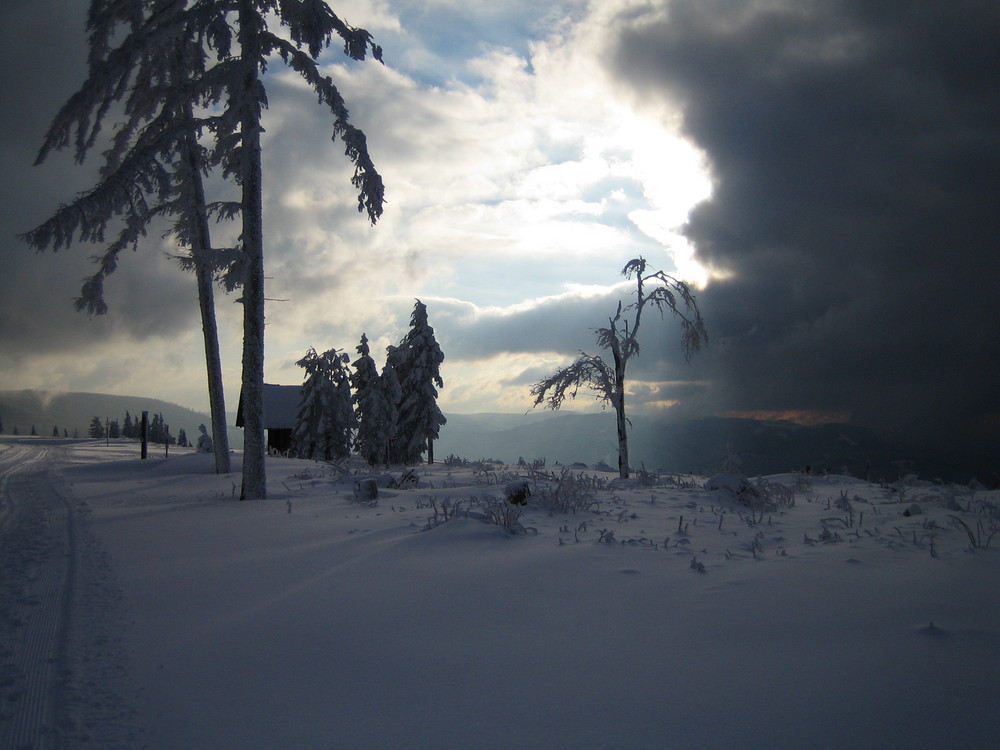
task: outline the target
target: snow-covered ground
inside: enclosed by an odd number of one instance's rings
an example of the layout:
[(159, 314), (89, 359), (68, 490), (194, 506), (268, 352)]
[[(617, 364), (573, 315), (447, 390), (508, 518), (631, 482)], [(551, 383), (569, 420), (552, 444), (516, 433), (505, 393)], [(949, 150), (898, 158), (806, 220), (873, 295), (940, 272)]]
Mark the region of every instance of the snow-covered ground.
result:
[[(463, 464), (414, 467), (414, 482), (398, 467), (379, 473), (377, 505), (355, 500), (354, 483), (370, 471), (358, 463), (341, 470), (313, 462), (269, 458), (269, 500), (239, 503), (239, 453), (231, 476), (212, 474), (212, 457), (181, 450), (140, 462), (133, 443), (0, 440), (2, 565), (0, 569), (0, 746), (181, 749), (260, 748), (926, 748), (994, 747), (1000, 739), (1000, 533), (984, 548), (1000, 517), (1000, 493), (911, 482), (893, 489), (842, 476), (775, 475), (765, 499), (742, 505), (727, 488), (705, 490), (706, 477), (647, 477), (623, 485), (607, 472), (562, 468)], [(533, 492), (511, 533), (482, 519), (505, 511), (504, 488), (525, 479)], [(546, 509), (557, 502), (577, 504), (574, 512)]]

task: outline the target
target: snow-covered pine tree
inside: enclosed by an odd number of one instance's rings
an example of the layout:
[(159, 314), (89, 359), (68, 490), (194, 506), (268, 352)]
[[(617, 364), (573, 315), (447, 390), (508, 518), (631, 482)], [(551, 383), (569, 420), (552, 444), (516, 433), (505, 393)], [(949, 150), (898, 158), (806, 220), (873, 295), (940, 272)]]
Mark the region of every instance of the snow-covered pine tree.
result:
[(346, 458), (350, 453), (352, 432), (355, 426), (355, 418), (352, 406), (349, 379), (345, 366), (350, 357), (335, 349), (319, 354), (311, 347), (306, 355), (295, 364), (306, 370), (306, 379), (302, 387), (297, 426), (293, 432), (293, 440), (300, 457), (327, 460)]
[[(219, 67), (228, 83), (224, 106), (226, 114), (219, 118), (218, 143), (233, 155), (223, 163), (225, 173), (237, 176), (242, 189), (242, 270), (244, 319), (242, 383), (243, 387), (244, 451), (242, 499), (265, 498), (266, 492), (263, 410), (264, 319), (264, 260), (262, 215), (261, 114), (268, 101), (261, 76), (269, 57), (277, 55), (302, 76), (333, 115), (333, 135), (342, 138), (347, 156), (356, 164), (352, 183), (358, 190), (358, 206), (374, 224), (381, 215), (384, 199), (383, 183), (368, 154), (365, 134), (349, 123), (346, 106), (332, 79), (322, 74), (316, 62), (320, 52), (339, 36), (344, 43), (344, 53), (358, 61), (370, 54), (381, 61), (381, 49), (366, 30), (353, 28), (340, 20), (323, 0), (217, 0), (216, 4), (229, 6), (234, 12), (218, 30), (217, 48), (229, 51), (236, 41), (239, 53), (222, 57)], [(276, 23), (287, 28), (287, 33), (274, 33), (268, 25)]]
[(399, 435), (399, 405), (402, 400), (402, 391), (398, 374), (395, 367), (398, 356), (396, 353), (397, 347), (390, 344), (387, 348), (386, 360), (379, 378), (379, 389), (386, 404), (392, 406), (389, 411), (390, 419), (387, 420), (384, 431), (387, 439), (386, 446), (386, 463), (400, 462), (400, 453), (398, 449)]
[(130, 438), (136, 437), (133, 422), (129, 411), (126, 412), (122, 427), (122, 437), (132, 439)]
[(388, 355), (398, 376), (401, 393), (398, 409), (398, 420), (397, 439), (395, 444), (397, 460), (404, 463), (418, 462), (422, 453), (427, 451), (427, 463), (433, 463), (433, 440), (437, 438), (441, 427), (447, 422), (437, 405), (438, 389), (444, 386), (439, 370), (444, 356), (434, 336), (434, 329), (429, 325), (426, 307), (418, 298), (411, 315), (410, 329), (397, 348)]
[(389, 384), (396, 386), (395, 391), (387, 392), (371, 354), (367, 336), (363, 333), (357, 349), (359, 356), (352, 364), (353, 372), (350, 377), (357, 424), (357, 431), (354, 443), (356, 451), (372, 466), (389, 462), (389, 449), (395, 430), (397, 414), (398, 382), (393, 378)]
[[(91, 63), (112, 76), (97, 78), (89, 100), (101, 102), (90, 118), (61, 125), (63, 144), (68, 144), (75, 127), (77, 151), (89, 149), (110, 106), (129, 90), (132, 61), (138, 57), (161, 69), (176, 65), (176, 55), (180, 53), (189, 76), (182, 85), (190, 103), (208, 116), (195, 122), (209, 131), (214, 143), (209, 162), (241, 186), (242, 243), (227, 276), (243, 289), (243, 394), (244, 452), (241, 499), (266, 498), (265, 448), (263, 418), (264, 329), (264, 287), (261, 146), (261, 113), (268, 103), (262, 74), (271, 58), (279, 57), (304, 79), (333, 114), (332, 133), (340, 137), (355, 167), (352, 183), (358, 191), (358, 206), (374, 225), (381, 214), (385, 196), (382, 181), (369, 156), (364, 133), (352, 125), (343, 99), (330, 78), (322, 74), (317, 64), (318, 55), (337, 38), (343, 41), (345, 54), (354, 59), (381, 58), (381, 49), (366, 30), (348, 26), (321, 0), (93, 0), (88, 23), (91, 30)], [(163, 120), (181, 138), (186, 138), (188, 120), (184, 112), (176, 110)], [(152, 187), (170, 176), (161, 166), (150, 173)], [(143, 203), (142, 191), (126, 182), (125, 193)], [(112, 49), (112, 44), (123, 36), (131, 42)], [(167, 75), (168, 86), (178, 86), (179, 77)], [(119, 24), (128, 31), (116, 32)]]
[(147, 436), (148, 442), (161, 444), (165, 442), (165, 427), (162, 413), (158, 413), (153, 415), (148, 428), (148, 432)]
[(95, 438), (101, 438), (105, 437), (105, 431), (102, 423), (100, 417), (94, 416), (91, 421), (88, 430), (88, 437)]
[(210, 252), (208, 214), (232, 215), (233, 204), (206, 205), (201, 173), (207, 169), (207, 156), (197, 142), (204, 125), (193, 117), (194, 107), (212, 99), (194, 83), (204, 78), (207, 55), (205, 31), (192, 22), (184, 0), (91, 0), (87, 23), (90, 34), (89, 75), (79, 91), (63, 106), (51, 125), (36, 163), (43, 161), (51, 150), (65, 148), (73, 142), (77, 161), (82, 161), (95, 142), (112, 102), (124, 101), (123, 115), (107, 150), (99, 184), (56, 212), (52, 218), (22, 237), (36, 249), (68, 247), (76, 234), (80, 241), (103, 242), (105, 232), (114, 219), (122, 219), (118, 236), (95, 261), (99, 269), (85, 281), (75, 307), (93, 314), (107, 313), (103, 281), (116, 269), (120, 252), (127, 247), (137, 248), (151, 221), (160, 216), (174, 219), (171, 231), (190, 252), (190, 266), (196, 273), (205, 349), (213, 429), (222, 437), (216, 443), (216, 472), (228, 473), (230, 465), (212, 274), (216, 261)]

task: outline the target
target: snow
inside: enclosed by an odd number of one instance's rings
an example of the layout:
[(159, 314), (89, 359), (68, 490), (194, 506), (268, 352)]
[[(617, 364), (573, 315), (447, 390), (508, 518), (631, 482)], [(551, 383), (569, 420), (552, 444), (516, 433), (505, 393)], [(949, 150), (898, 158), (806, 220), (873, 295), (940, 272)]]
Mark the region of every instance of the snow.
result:
[[(1000, 687), (1000, 542), (971, 550), (981, 521), (985, 539), (997, 518), (1000, 493), (916, 482), (892, 489), (844, 476), (778, 475), (766, 480), (794, 493), (794, 505), (744, 507), (728, 488), (705, 490), (706, 478), (660, 477), (656, 485), (616, 482), (610, 473), (575, 468), (593, 489), (587, 508), (562, 514), (541, 506), (564, 468), (463, 464), (413, 467), (419, 480), (392, 487), (405, 468), (374, 471), (352, 462), (344, 474), (323, 463), (268, 457), (268, 500), (239, 502), (240, 453), (229, 475), (215, 475), (213, 456), (173, 447), (169, 457), (140, 461), (135, 443), (0, 438), (4, 592), (17, 592), (16, 574), (57, 564), (61, 514), (72, 535), (67, 624), (50, 645), (68, 679), (53, 693), (37, 747), (57, 735), (64, 747), (233, 748), (605, 748), (609, 747), (776, 748), (943, 748), (993, 746), (998, 727), (994, 712)], [(7, 599), (0, 685), (0, 748), (9, 746), (35, 665), (24, 653), (41, 599), (23, 591)], [(503, 498), (507, 483), (522, 480), (533, 486), (516, 535), (482, 521), (483, 507), (469, 498)], [(49, 558), (13, 555), (39, 527), (15, 522), (31, 507), (48, 509)], [(377, 505), (355, 502), (354, 482), (368, 475), (380, 478)], [(445, 501), (460, 512), (444, 521)], [(914, 502), (922, 513), (903, 515)]]

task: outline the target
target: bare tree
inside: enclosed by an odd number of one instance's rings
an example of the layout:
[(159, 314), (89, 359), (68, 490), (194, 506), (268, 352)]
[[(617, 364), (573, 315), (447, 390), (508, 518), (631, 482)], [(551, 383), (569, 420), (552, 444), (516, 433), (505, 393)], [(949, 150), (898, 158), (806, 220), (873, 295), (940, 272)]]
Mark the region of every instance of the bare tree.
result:
[(662, 271), (647, 272), (647, 261), (641, 257), (627, 262), (621, 275), (636, 280), (635, 301), (625, 306), (619, 301), (615, 315), (609, 318), (609, 327), (596, 329), (598, 345), (611, 353), (611, 365), (598, 355), (592, 355), (582, 352), (575, 362), (535, 384), (530, 391), (535, 398), (533, 406), (544, 404), (552, 410), (559, 410), (566, 398), (575, 398), (581, 386), (586, 386), (596, 393), (598, 399), (611, 404), (616, 413), (619, 451), (619, 470), (621, 478), (628, 478), (630, 472), (627, 437), (628, 421), (625, 410), (625, 388), (626, 368), (630, 359), (639, 354), (638, 336), (643, 312), (648, 305), (656, 308), (663, 317), (668, 310), (681, 321), (681, 341), (688, 362), (708, 338), (695, 298), (687, 284)]

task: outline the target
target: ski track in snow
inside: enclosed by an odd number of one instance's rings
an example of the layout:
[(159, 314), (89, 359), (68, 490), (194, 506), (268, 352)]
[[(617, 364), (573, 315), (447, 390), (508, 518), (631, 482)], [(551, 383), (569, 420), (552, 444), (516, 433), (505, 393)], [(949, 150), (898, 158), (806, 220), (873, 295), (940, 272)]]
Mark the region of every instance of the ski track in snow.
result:
[[(95, 587), (111, 595), (114, 590), (95, 540), (85, 531), (87, 507), (71, 495), (58, 470), (63, 441), (0, 442), (0, 690), (0, 748), (19, 750), (88, 746), (96, 738), (99, 747), (133, 747), (138, 736), (119, 718), (128, 712), (127, 705), (116, 693), (115, 671), (121, 672), (121, 659), (111, 655), (107, 645), (115, 640), (106, 633), (108, 609), (115, 596), (92, 596)], [(107, 707), (118, 717), (101, 716)], [(115, 736), (105, 734), (110, 727)]]
[[(538, 494), (553, 487), (563, 467), (472, 465), (413, 467), (417, 481), (387, 488), (384, 471), (374, 506), (353, 501), (353, 481), (370, 470), (353, 462), (346, 473), (316, 462), (269, 457), (269, 500), (239, 503), (237, 474), (214, 475), (211, 457), (180, 450), (139, 462), (133, 443), (0, 439), (0, 749), (101, 748), (169, 750), (278, 748), (329, 750), (691, 747), (764, 749), (874, 747), (884, 750), (988, 746), (997, 733), (996, 696), (1000, 691), (1000, 575), (996, 548), (968, 550), (973, 535), (996, 527), (1000, 494), (916, 482), (892, 488), (845, 477), (782, 475), (768, 479), (795, 491), (794, 505), (756, 512), (691, 477), (666, 478), (647, 486), (591, 471), (594, 503), (570, 514), (542, 509)], [(481, 522), (471, 497), (501, 497), (508, 480), (528, 481), (534, 493), (520, 518), (528, 533), (512, 536)]]

